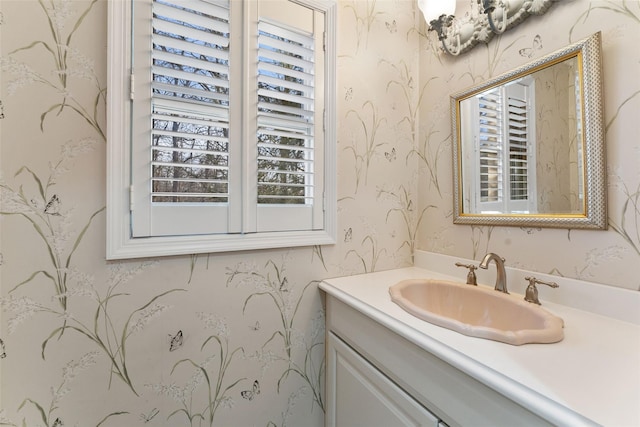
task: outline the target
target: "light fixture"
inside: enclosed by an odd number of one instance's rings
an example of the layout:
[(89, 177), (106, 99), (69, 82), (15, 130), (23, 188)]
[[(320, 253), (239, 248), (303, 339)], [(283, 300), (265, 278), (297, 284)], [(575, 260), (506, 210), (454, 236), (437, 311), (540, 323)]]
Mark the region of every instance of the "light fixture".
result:
[(488, 43), (494, 35), (500, 34), (517, 25), (531, 15), (543, 15), (554, 2), (554, 0), (471, 0), (471, 11), (466, 13), (462, 19), (455, 18), (456, 0), (417, 0), (418, 6), (429, 26), (427, 30), (436, 32), (445, 52), (455, 56), (468, 51), (480, 42)]
[[(492, 31), (496, 34), (502, 34), (506, 29), (508, 14), (510, 10), (508, 0), (477, 0), (480, 7), (480, 12), (486, 14), (489, 25)], [(497, 27), (496, 25), (496, 20), (500, 21)]]
[[(428, 31), (434, 31), (438, 34), (438, 38), (441, 42), (443, 47), (446, 52), (452, 55), (459, 55), (460, 45), (459, 34), (454, 25), (455, 18), (456, 0), (437, 0), (439, 1), (418, 0), (418, 6), (422, 13), (426, 22), (429, 23)], [(457, 43), (452, 44), (450, 39), (457, 39)]]

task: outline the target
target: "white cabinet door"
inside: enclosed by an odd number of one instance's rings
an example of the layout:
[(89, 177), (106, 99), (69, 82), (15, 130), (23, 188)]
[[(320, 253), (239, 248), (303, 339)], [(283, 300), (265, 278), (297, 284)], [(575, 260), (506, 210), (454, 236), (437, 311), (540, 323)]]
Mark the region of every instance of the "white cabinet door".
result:
[(435, 416), (336, 336), (329, 332), (327, 347), (327, 391), (328, 405), (325, 423), (327, 427), (361, 427), (420, 426), (438, 427), (438, 420)]

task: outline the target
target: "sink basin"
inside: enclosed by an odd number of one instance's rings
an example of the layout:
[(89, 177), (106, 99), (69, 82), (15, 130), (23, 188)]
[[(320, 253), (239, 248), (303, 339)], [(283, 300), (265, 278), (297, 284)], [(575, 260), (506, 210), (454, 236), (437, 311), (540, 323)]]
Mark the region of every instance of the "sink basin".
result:
[(537, 305), (529, 303), (517, 297), (492, 290), (450, 281), (425, 279), (412, 279), (402, 281), (390, 287), (389, 292), (393, 301), (409, 313), (421, 319), (436, 325), (447, 328), (465, 335), (488, 339), (515, 345), (534, 343), (553, 343), (563, 340), (563, 320)]

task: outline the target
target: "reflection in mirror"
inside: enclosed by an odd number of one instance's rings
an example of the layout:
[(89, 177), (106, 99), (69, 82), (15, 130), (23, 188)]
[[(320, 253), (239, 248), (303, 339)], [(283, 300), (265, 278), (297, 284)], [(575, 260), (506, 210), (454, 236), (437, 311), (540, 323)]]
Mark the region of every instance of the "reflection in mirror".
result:
[(452, 115), (454, 142), (454, 222), (460, 224), (518, 225), (576, 228), (606, 228), (604, 143), (602, 116), (600, 48), (600, 33), (492, 80), (452, 96)]
[(576, 91), (579, 75), (575, 56), (543, 69), (486, 90), (460, 102), (460, 127), (462, 150), (462, 175), (466, 184), (463, 189), (463, 202), (470, 213), (583, 213), (582, 158), (580, 127), (576, 120), (580, 110), (579, 95)]

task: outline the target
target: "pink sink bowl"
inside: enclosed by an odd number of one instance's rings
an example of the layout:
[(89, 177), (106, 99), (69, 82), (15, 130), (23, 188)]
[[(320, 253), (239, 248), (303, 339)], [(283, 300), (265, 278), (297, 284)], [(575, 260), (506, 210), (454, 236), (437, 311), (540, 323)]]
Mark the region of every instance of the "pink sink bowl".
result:
[(450, 281), (426, 279), (411, 279), (402, 281), (388, 288), (392, 301), (409, 313), (430, 323), (470, 336), (492, 340), (514, 345), (520, 345), (532, 343), (554, 343), (562, 340), (564, 323), (562, 319), (550, 313), (536, 304), (529, 303), (520, 298), (490, 289)]

